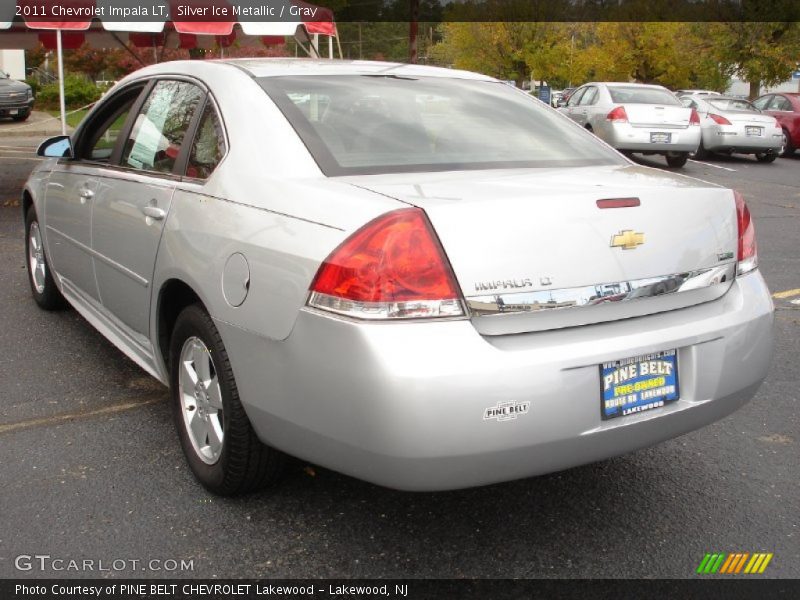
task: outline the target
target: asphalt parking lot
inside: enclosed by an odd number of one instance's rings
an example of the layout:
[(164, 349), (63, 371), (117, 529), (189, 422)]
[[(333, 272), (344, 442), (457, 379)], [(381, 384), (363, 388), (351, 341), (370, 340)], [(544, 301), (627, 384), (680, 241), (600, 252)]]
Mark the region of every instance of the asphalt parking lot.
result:
[[(212, 497), (194, 481), (184, 461), (171, 420), (165, 389), (122, 355), (74, 311), (42, 313), (31, 299), (26, 278), (22, 219), (18, 203), (21, 187), (34, 162), (35, 138), (5, 138), (0, 126), (0, 430), (0, 578), (105, 576), (136, 577), (538, 577), (691, 577), (706, 552), (774, 552), (766, 577), (800, 577), (800, 315), (800, 263), (800, 155), (763, 165), (746, 156), (688, 163), (681, 173), (740, 189), (747, 199), (756, 221), (761, 268), (776, 298), (776, 351), (770, 376), (753, 401), (723, 422), (631, 455), (542, 477), (464, 491), (430, 494), (396, 492), (297, 461), (277, 489), (235, 500)], [(33, 568), (22, 572), (15, 567), (17, 556), (38, 554), (66, 560), (126, 561), (123, 569), (92, 573)], [(173, 570), (171, 561), (191, 561), (191, 568)], [(663, 169), (663, 159), (641, 162)]]

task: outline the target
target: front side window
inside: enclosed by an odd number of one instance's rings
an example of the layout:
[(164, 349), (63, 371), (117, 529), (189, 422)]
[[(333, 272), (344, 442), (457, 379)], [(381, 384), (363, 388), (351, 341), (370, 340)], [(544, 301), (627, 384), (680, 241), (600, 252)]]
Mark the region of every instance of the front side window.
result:
[(581, 106), (594, 104), (596, 101), (598, 93), (598, 89), (595, 87), (588, 87), (580, 100), (580, 104)]
[(86, 125), (77, 144), (76, 154), (78, 158), (96, 162), (108, 162), (111, 158), (120, 135), (125, 125), (132, 108), (142, 92), (143, 86), (139, 85), (120, 91), (112, 98), (105, 100)]
[(608, 88), (613, 102), (620, 104), (647, 104), (670, 105), (680, 106), (681, 104), (675, 96), (666, 89), (629, 86), (614, 86)]
[(569, 98), (567, 105), (571, 107), (578, 105), (581, 99), (587, 88), (580, 88), (572, 94)]
[(183, 144), (184, 138), (198, 105), (204, 96), (204, 92), (194, 85), (186, 82), (161, 80), (156, 83), (138, 115), (125, 146), (121, 165), (137, 169), (168, 173), (172, 172)]
[(259, 82), (291, 123), (323, 171), (328, 175), (368, 174), (379, 173), (621, 164), (619, 156), (579, 128), (555, 114), (545, 105), (503, 83), (435, 77), (343, 75), (339, 76), (294, 76), (261, 78)]
[(205, 109), (194, 140), (186, 171), (188, 177), (203, 179), (207, 179), (225, 154), (226, 150), (225, 138), (220, 119), (214, 107), (209, 103)]

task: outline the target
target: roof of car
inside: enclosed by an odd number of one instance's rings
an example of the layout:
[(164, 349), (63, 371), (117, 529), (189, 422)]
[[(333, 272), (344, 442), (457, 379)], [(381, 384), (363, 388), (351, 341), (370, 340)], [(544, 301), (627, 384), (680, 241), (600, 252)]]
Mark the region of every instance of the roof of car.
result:
[(685, 94), (685, 96), (706, 101), (728, 100), (733, 101), (741, 101), (750, 102), (749, 98), (742, 98), (744, 97), (725, 95), (717, 94), (713, 95), (695, 94)]
[(143, 75), (152, 75), (174, 71), (190, 64), (193, 71), (206, 65), (209, 69), (223, 65), (237, 68), (257, 77), (312, 75), (380, 75), (440, 77), (492, 81), (497, 80), (480, 74), (466, 71), (436, 67), (387, 62), (298, 58), (282, 58), (251, 58), (196, 61), (177, 61), (162, 63), (145, 68), (136, 73)]
[(596, 82), (593, 84), (598, 85), (596, 84), (604, 85), (612, 87), (635, 87), (640, 88), (663, 89), (667, 89), (664, 86), (652, 84), (633, 83), (621, 82)]

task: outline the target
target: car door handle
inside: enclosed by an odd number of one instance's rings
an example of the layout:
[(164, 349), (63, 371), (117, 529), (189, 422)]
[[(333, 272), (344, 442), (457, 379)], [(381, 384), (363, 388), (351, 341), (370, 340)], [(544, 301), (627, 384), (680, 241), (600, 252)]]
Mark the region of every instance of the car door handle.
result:
[(141, 210), (144, 215), (155, 220), (161, 220), (165, 218), (166, 214), (164, 210), (152, 205), (142, 206)]

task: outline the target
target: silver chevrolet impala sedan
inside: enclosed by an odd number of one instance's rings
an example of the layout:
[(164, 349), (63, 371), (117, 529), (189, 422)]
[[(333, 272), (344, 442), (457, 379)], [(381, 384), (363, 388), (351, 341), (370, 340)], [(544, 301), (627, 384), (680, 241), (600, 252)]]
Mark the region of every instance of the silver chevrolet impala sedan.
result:
[(572, 94), (562, 112), (617, 149), (625, 153), (660, 154), (665, 155), (669, 167), (682, 167), (687, 161), (690, 154), (696, 152), (701, 141), (700, 120), (697, 111), (684, 107), (674, 94), (662, 86), (630, 83), (596, 82), (584, 85)]
[(263, 59), (166, 63), (141, 70), (123, 80), (94, 108), (72, 137), (47, 140), (38, 151), (46, 157), (23, 189), (27, 261), (34, 300), (46, 310), (67, 302), (141, 367), (169, 387), (178, 436), (193, 473), (211, 492), (236, 495), (276, 481), (287, 454), (379, 484), (407, 490), (438, 490), (473, 486), (541, 474), (615, 456), (683, 434), (728, 415), (750, 399), (766, 375), (771, 355), (773, 306), (759, 269), (753, 223), (743, 197), (729, 189), (634, 164), (555, 110), (499, 81), (472, 73), (388, 63)]

